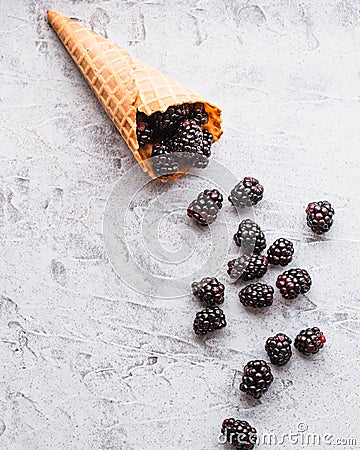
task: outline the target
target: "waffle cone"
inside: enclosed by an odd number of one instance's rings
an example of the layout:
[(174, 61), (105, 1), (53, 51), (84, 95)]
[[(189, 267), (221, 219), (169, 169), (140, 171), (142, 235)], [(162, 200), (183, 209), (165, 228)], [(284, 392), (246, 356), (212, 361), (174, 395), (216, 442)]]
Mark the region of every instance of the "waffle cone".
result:
[[(136, 117), (137, 111), (142, 112), (149, 116), (157, 111), (164, 112), (168, 107), (185, 103), (203, 102), (209, 115), (209, 123), (205, 126), (213, 135), (213, 141), (217, 141), (222, 133), (221, 126), (220, 109), (202, 97), (173, 79), (131, 56), (128, 52), (113, 44), (103, 37), (87, 29), (78, 23), (52, 10), (48, 10), (47, 17), (51, 25), (101, 103), (144, 171), (148, 172), (152, 178), (157, 178), (152, 169), (151, 164), (147, 160), (151, 155), (152, 148), (150, 144), (139, 148), (136, 133)], [(178, 173), (168, 177), (174, 180), (185, 173)], [(161, 181), (168, 181), (165, 177)]]

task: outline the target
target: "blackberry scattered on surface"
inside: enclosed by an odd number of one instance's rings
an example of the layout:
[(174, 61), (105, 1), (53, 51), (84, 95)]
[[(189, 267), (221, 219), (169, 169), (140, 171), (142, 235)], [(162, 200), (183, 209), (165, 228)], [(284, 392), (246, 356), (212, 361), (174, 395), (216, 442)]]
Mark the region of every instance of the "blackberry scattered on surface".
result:
[(258, 283), (254, 283), (244, 287), (238, 294), (240, 302), (247, 307), (257, 308), (261, 308), (271, 306), (273, 302), (273, 298), (274, 290), (272, 286), (266, 284)]
[(325, 345), (326, 339), (324, 335), (319, 328), (315, 327), (301, 330), (299, 334), (296, 336), (294, 344), (295, 348), (302, 353), (307, 356), (318, 353), (320, 349)]
[(312, 281), (310, 276), (306, 270), (298, 268), (294, 269), (291, 269), (278, 276), (276, 283), (276, 287), (280, 290), (281, 295), (286, 299), (295, 299), (299, 294), (303, 294), (309, 291), (311, 287)]
[(195, 220), (198, 224), (202, 226), (206, 226), (210, 224), (216, 220), (218, 211), (222, 208), (223, 197), (221, 193), (215, 189), (208, 189), (198, 195), (197, 199), (191, 202), (187, 210), (187, 215)]
[(138, 112), (136, 117), (137, 127), (137, 139), (140, 147), (149, 143), (150, 143), (153, 137), (153, 130), (150, 125), (149, 118), (148, 116), (143, 113), (139, 112)]
[(241, 208), (253, 206), (257, 204), (263, 197), (264, 188), (257, 179), (250, 177), (246, 177), (236, 185), (232, 190), (228, 198), (231, 204), (237, 207)]
[(270, 359), (271, 363), (277, 366), (282, 366), (286, 364), (290, 359), (292, 355), (291, 345), (292, 341), (289, 337), (282, 333), (278, 333), (276, 336), (270, 337), (266, 340), (265, 349)]
[(234, 236), (234, 240), (237, 245), (241, 247), (244, 251), (249, 252), (259, 253), (266, 248), (266, 238), (259, 225), (250, 219), (244, 219), (239, 225), (237, 233)]
[(243, 420), (237, 420), (233, 418), (228, 418), (223, 421), (222, 425), (221, 432), (226, 438), (229, 443), (235, 446), (237, 450), (252, 450), (255, 446), (257, 439), (257, 432), (255, 428), (250, 425), (247, 421)]
[(240, 390), (248, 394), (257, 399), (261, 398), (262, 395), (266, 392), (273, 381), (273, 376), (269, 365), (265, 361), (261, 360), (254, 360), (247, 363), (244, 368), (242, 379), (240, 386)]
[(224, 292), (225, 288), (223, 284), (219, 282), (216, 278), (212, 277), (207, 277), (198, 282), (194, 282), (192, 285), (192, 289), (194, 296), (200, 300), (210, 306), (218, 305), (224, 303)]
[(203, 134), (201, 129), (199, 125), (198, 126), (194, 120), (184, 120), (179, 127), (177, 132), (173, 140), (173, 145), (175, 153), (186, 153), (188, 154), (201, 153), (202, 146), (203, 142)]
[(328, 201), (320, 201), (318, 202), (313, 202), (309, 204), (306, 209), (307, 219), (307, 225), (311, 228), (313, 232), (320, 235), (329, 231), (333, 223), (333, 216), (335, 212), (331, 205)]
[(151, 119), (154, 130), (156, 130), (157, 134), (160, 134), (165, 131), (172, 131), (179, 123), (179, 122), (189, 114), (189, 104), (181, 104), (183, 105), (171, 106), (164, 112), (156, 112), (152, 114)]
[(179, 162), (176, 155), (172, 154), (168, 146), (165, 141), (161, 141), (153, 144), (152, 155), (152, 165), (154, 172), (157, 176), (167, 176), (171, 174), (177, 173), (179, 169)]
[(271, 245), (267, 251), (268, 259), (269, 264), (284, 266), (288, 265), (292, 261), (292, 257), (294, 252), (293, 242), (283, 238), (279, 238)]
[(260, 278), (264, 276), (267, 270), (268, 262), (266, 257), (262, 255), (254, 254), (249, 255), (245, 254), (237, 258), (228, 262), (228, 267), (227, 271), (231, 279), (246, 281), (252, 280), (256, 278)]
[(194, 322), (193, 327), (195, 334), (199, 335), (203, 335), (208, 333), (213, 332), (226, 326), (226, 320), (225, 316), (223, 312), (219, 307), (215, 306), (210, 306), (202, 310), (197, 313)]

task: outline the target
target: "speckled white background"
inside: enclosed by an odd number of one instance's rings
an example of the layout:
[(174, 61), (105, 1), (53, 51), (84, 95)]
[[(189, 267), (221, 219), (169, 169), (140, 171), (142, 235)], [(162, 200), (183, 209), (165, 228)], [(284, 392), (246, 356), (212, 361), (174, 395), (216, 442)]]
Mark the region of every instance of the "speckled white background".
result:
[[(282, 434), (297, 431), (299, 422), (307, 424), (309, 433), (357, 439), (357, 445), (339, 444), (336, 448), (359, 449), (359, 371), (360, 299), (358, 286), (360, 238), (358, 200), (359, 183), (360, 51), (359, 3), (355, 0), (281, 1), (176, 1), (0, 0), (0, 115), (1, 119), (0, 238), (1, 247), (0, 338), (1, 377), (0, 390), (0, 448), (13, 450), (64, 449), (104, 450), (179, 449), (203, 450), (228, 448), (217, 442), (221, 421), (230, 416), (246, 419), (262, 433)], [(265, 184), (266, 195), (254, 214), (270, 242), (280, 236), (292, 238), (296, 248), (294, 266), (304, 267), (312, 274), (314, 285), (308, 295), (287, 306), (277, 294), (273, 308), (256, 314), (243, 309), (237, 300), (237, 287), (228, 285), (225, 307), (229, 327), (200, 341), (191, 332), (193, 317), (200, 307), (190, 296), (169, 301), (139, 294), (125, 285), (112, 269), (104, 250), (102, 227), (105, 204), (116, 182), (131, 168), (135, 161), (44, 18), (47, 5), (74, 18), (217, 102), (223, 110), (225, 136), (214, 148), (214, 158), (229, 167), (238, 178), (251, 173)], [(286, 368), (274, 369), (275, 382), (260, 402), (239, 394), (241, 368), (250, 358), (265, 358), (264, 339), (281, 330), (293, 337), (303, 326), (321, 326), (329, 341), (324, 350), (312, 360), (296, 355)], [(305, 225), (304, 208), (308, 201), (328, 198), (336, 208), (335, 225), (327, 237), (315, 238)], [(324, 443), (314, 446), (295, 442), (258, 448), (297, 450), (304, 448), (332, 448)], [(268, 270), (265, 280), (273, 283), (279, 270)], [(191, 187), (194, 181), (189, 178), (181, 186)]]

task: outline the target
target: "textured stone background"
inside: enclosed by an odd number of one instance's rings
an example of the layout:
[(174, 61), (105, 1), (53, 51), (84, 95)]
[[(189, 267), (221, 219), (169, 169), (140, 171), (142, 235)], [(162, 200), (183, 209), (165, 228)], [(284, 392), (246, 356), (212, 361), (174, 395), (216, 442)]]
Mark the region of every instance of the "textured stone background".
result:
[[(359, 448), (359, 360), (360, 308), (358, 287), (360, 238), (358, 202), (359, 176), (359, 123), (360, 49), (359, 4), (356, 0), (280, 1), (179, 1), (1, 0), (0, 112), (1, 122), (0, 236), (1, 250), (0, 334), (1, 379), (0, 388), (0, 449), (62, 449), (148, 449), (222, 449), (217, 436), (223, 417), (234, 416), (248, 420), (262, 433), (296, 433), (299, 423), (307, 424), (309, 433), (357, 439), (357, 445), (339, 444), (337, 448)], [(43, 16), (47, 6), (74, 18), (216, 101), (224, 109), (224, 138), (214, 147), (214, 158), (227, 166), (239, 178), (249, 174), (259, 177), (266, 189), (265, 197), (254, 214), (270, 241), (280, 236), (293, 238), (297, 250), (294, 265), (309, 269), (315, 283), (308, 295), (287, 306), (278, 295), (274, 305), (268, 312), (250, 313), (237, 304), (237, 287), (228, 285), (225, 307), (229, 327), (200, 341), (191, 331), (194, 314), (200, 308), (190, 296), (179, 299), (157, 299), (128, 288), (114, 272), (104, 250), (102, 226), (105, 205), (115, 183), (133, 166), (134, 160)], [(288, 367), (274, 370), (275, 382), (261, 401), (253, 401), (238, 392), (242, 366), (251, 358), (264, 358), (263, 342), (271, 334), (283, 330), (293, 337), (302, 327), (320, 325), (329, 340), (325, 350), (311, 360), (296, 355)], [(335, 224), (328, 236), (316, 239), (304, 224), (304, 208), (308, 201), (328, 198), (336, 208)], [(308, 446), (300, 442), (271, 446), (277, 449), (330, 448), (326, 445)], [(177, 228), (165, 227), (175, 239), (183, 225), (180, 220)], [(273, 282), (279, 270), (270, 270), (264, 279)], [(196, 180), (189, 178), (178, 186), (195, 187)], [(128, 238), (139, 239), (130, 229)], [(226, 281), (223, 269), (219, 277)]]

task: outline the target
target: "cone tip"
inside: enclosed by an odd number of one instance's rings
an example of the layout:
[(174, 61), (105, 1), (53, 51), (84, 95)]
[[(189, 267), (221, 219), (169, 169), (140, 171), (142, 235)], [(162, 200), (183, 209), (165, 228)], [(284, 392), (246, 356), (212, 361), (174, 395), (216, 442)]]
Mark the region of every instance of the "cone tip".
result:
[(56, 16), (60, 14), (54, 11), (49, 8), (47, 10), (47, 18), (50, 23), (55, 17)]

